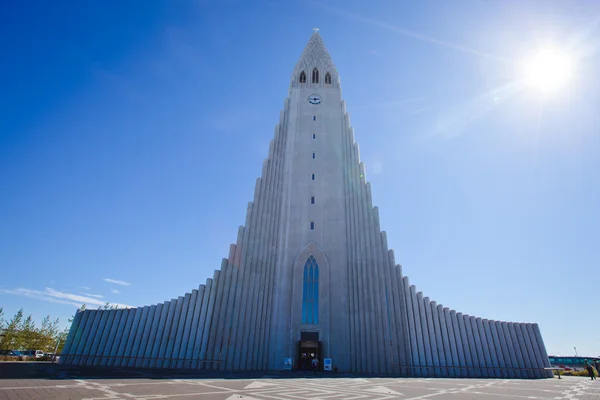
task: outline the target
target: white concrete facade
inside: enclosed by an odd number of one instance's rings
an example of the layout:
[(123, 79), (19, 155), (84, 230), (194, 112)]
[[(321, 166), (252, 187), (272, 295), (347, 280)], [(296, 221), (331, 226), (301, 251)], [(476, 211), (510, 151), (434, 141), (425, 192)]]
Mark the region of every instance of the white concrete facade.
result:
[[(283, 105), (260, 177), (256, 181), (254, 199), (248, 204), (245, 224), (239, 228), (236, 242), (212, 278), (189, 293), (161, 304), (125, 310), (88, 310), (77, 313), (64, 348), (63, 363), (136, 367), (247, 370), (283, 369), (285, 358), (297, 359), (299, 347), (305, 334), (319, 335), (320, 358), (330, 358), (340, 371), (411, 376), (464, 377), (548, 377), (552, 374), (542, 369), (550, 365), (538, 326), (534, 324), (508, 323), (467, 316), (436, 303), (411, 286), (387, 245), (386, 233), (380, 230), (379, 211), (372, 203), (371, 190), (341, 93), (339, 75), (319, 34), (314, 32), (292, 74), (289, 93)], [(307, 260), (316, 259), (315, 286), (306, 286)], [(306, 318), (308, 291), (316, 306), (310, 320)]]

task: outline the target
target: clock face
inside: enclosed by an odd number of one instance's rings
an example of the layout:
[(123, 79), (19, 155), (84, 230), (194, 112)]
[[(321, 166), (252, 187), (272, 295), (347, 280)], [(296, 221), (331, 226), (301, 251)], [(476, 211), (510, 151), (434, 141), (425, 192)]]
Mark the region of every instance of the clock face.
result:
[(311, 104), (320, 104), (321, 102), (321, 98), (319, 95), (313, 94), (314, 95), (310, 95), (308, 99)]

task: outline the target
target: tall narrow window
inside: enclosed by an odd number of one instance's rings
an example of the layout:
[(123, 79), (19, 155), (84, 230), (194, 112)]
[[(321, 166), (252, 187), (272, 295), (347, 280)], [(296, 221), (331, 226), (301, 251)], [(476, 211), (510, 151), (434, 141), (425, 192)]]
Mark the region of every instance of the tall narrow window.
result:
[(312, 158), (315, 159), (316, 158), (316, 154), (314, 151), (312, 154)]
[(313, 116), (313, 121), (316, 121), (316, 116)]
[(302, 308), (302, 324), (318, 324), (318, 318), (319, 282), (319, 269), (315, 258), (311, 255), (307, 260), (304, 267), (303, 293)]
[(312, 220), (310, 223), (310, 229), (313, 230), (315, 229), (315, 224)]
[(299, 79), (299, 83), (306, 83), (306, 75), (304, 71), (303, 70), (300, 74)]
[(316, 67), (315, 67), (312, 72), (312, 83), (318, 83), (319, 81), (319, 73)]
[(311, 177), (311, 178), (314, 182), (315, 178), (315, 174), (313, 173)]
[(315, 196), (311, 196), (311, 204), (315, 204)]
[(325, 76), (325, 84), (331, 84), (331, 76), (329, 72), (327, 72)]
[(316, 139), (316, 134), (313, 133), (312, 138), (315, 139)]

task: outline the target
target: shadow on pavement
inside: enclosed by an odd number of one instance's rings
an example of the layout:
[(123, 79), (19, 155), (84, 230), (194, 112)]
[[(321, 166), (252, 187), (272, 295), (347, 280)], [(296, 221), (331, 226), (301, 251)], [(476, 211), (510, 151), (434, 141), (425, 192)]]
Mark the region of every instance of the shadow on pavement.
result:
[[(54, 380), (69, 379), (258, 379), (262, 378), (275, 379), (282, 379), (305, 378), (309, 379), (330, 378), (353, 378), (368, 377), (365, 375), (326, 372), (320, 371), (315, 376), (314, 372), (292, 371), (242, 371), (238, 372), (206, 371), (179, 369), (160, 369), (113, 367), (61, 365), (48, 362), (0, 362), (0, 379), (49, 379)], [(367, 375), (371, 378), (382, 377), (390, 378), (390, 376)]]

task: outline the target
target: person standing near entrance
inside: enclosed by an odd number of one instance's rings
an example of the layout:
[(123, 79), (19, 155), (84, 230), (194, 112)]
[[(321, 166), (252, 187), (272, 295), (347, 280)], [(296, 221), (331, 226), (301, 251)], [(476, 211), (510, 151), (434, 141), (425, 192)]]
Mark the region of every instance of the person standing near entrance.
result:
[(595, 373), (591, 363), (586, 360), (585, 363), (585, 368), (586, 368), (590, 376), (592, 381), (593, 380), (595, 379)]
[(315, 356), (311, 361), (315, 376), (317, 373), (319, 362), (317, 356)]

